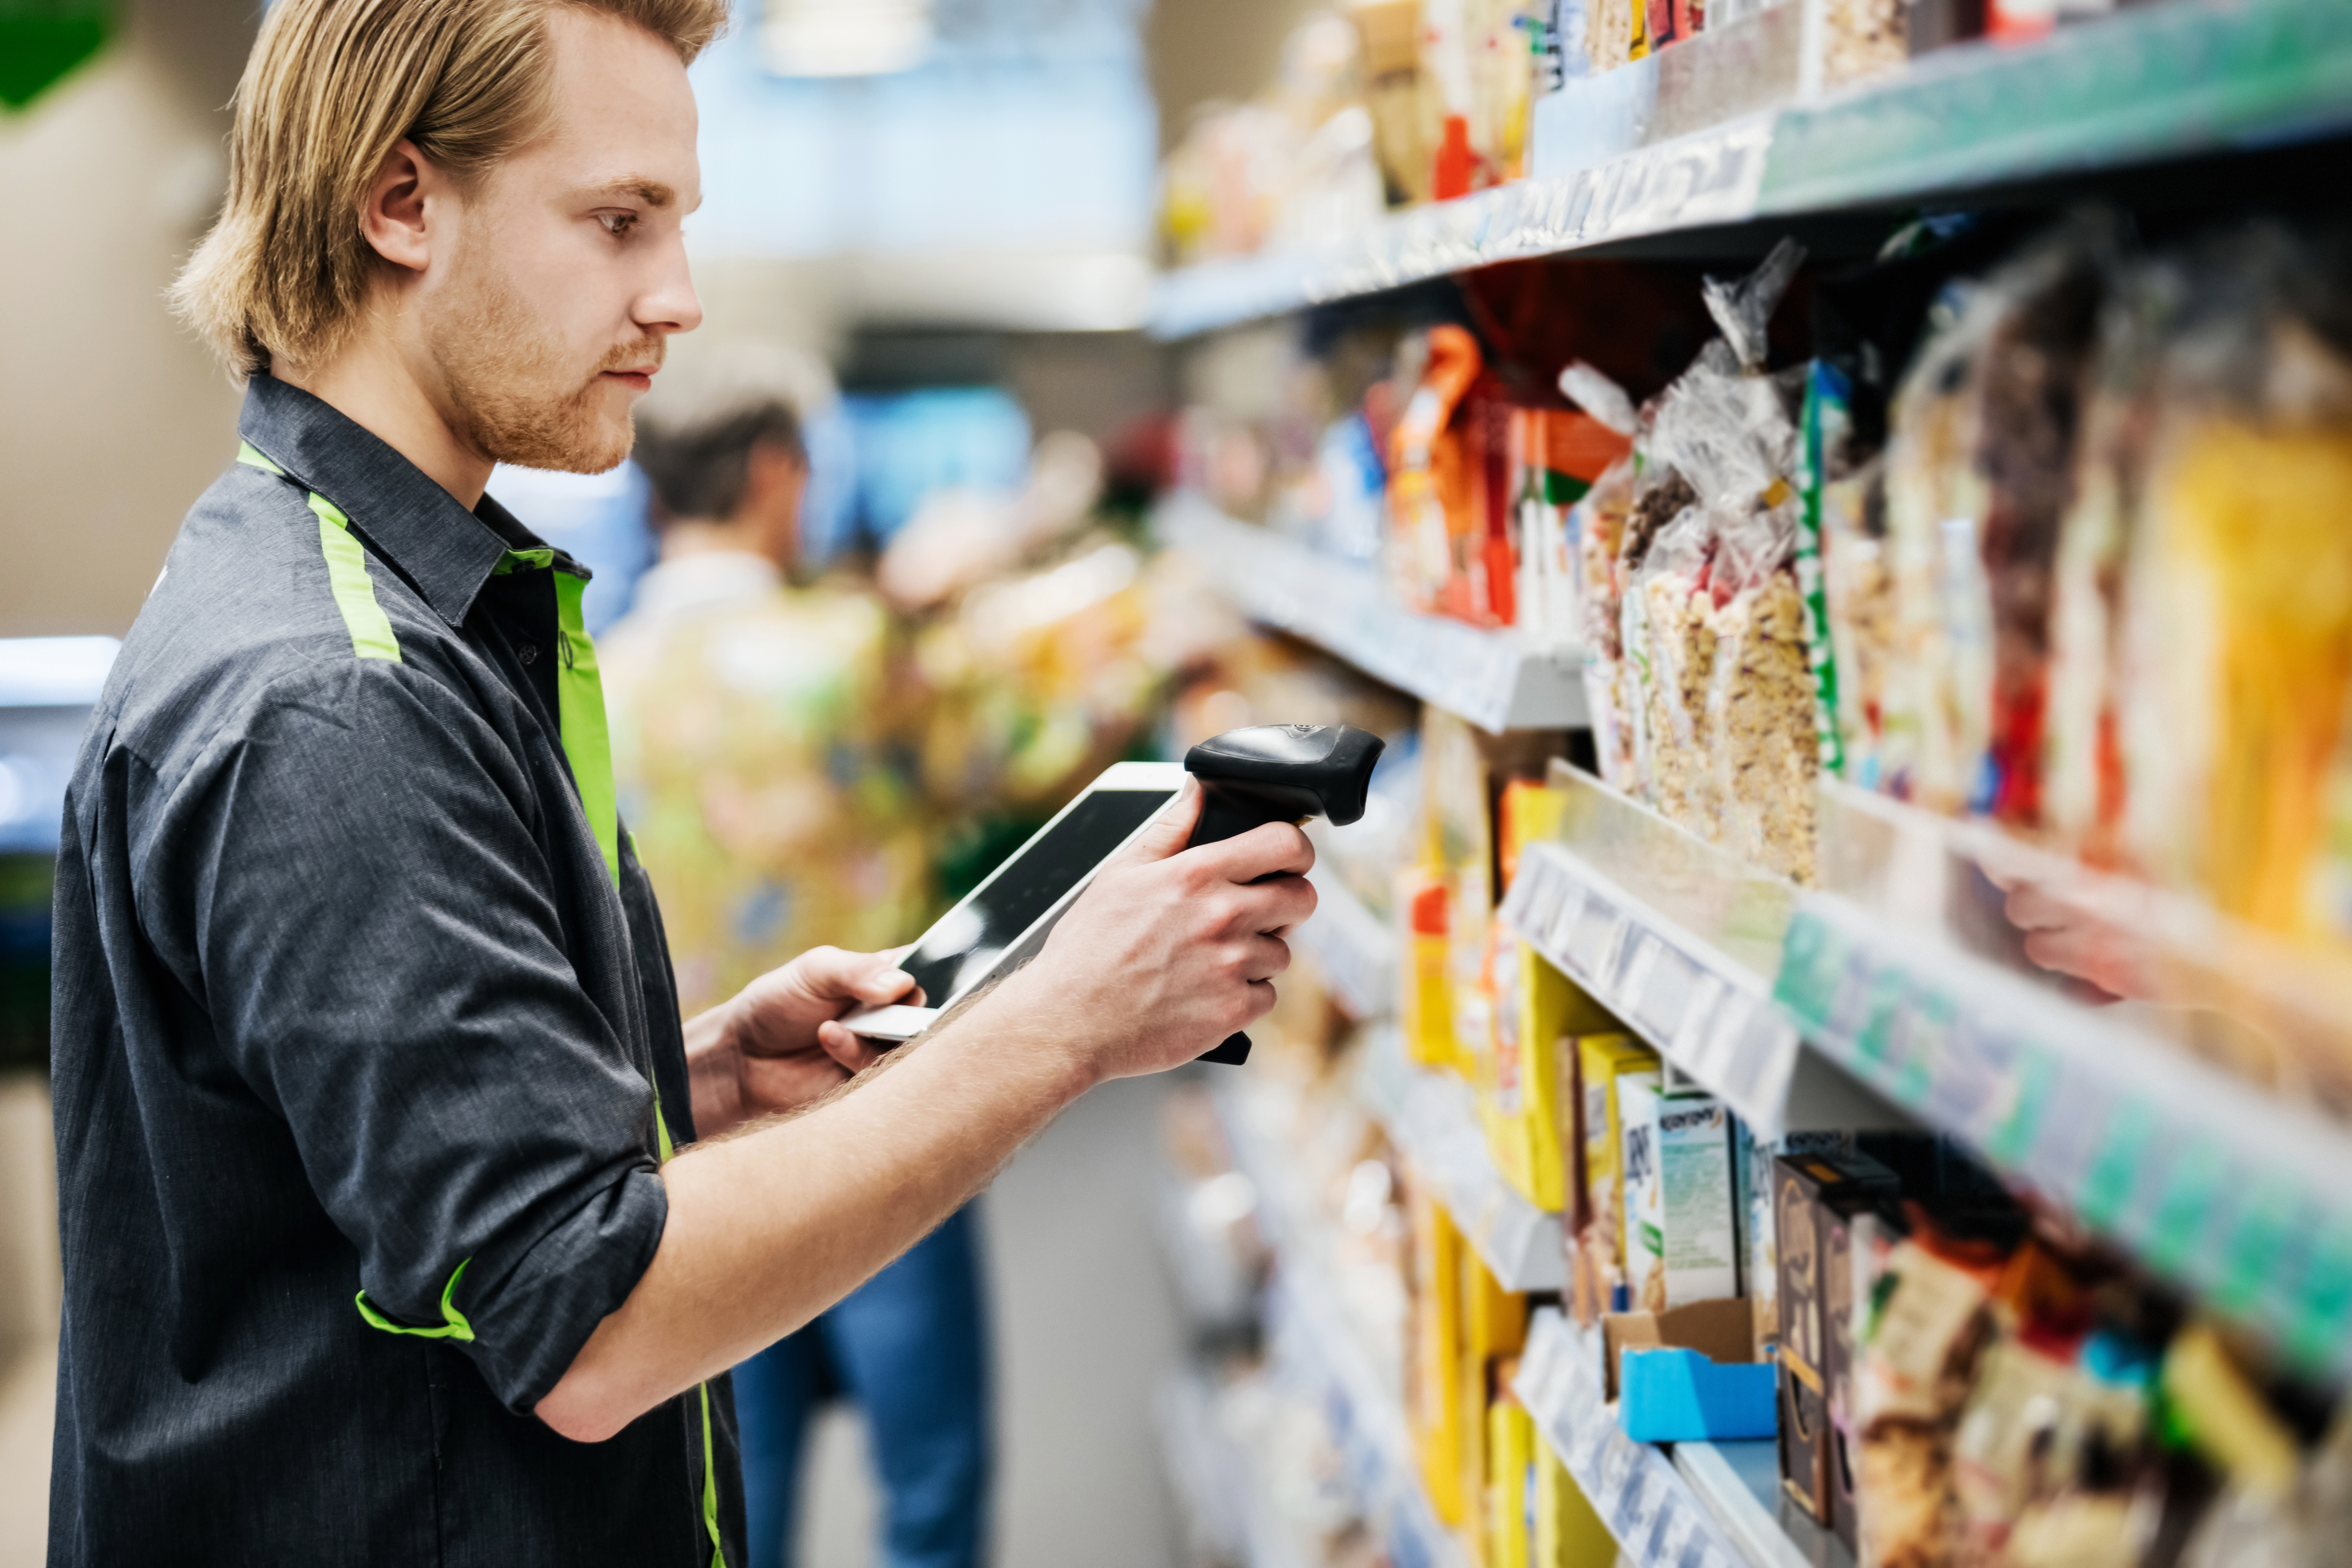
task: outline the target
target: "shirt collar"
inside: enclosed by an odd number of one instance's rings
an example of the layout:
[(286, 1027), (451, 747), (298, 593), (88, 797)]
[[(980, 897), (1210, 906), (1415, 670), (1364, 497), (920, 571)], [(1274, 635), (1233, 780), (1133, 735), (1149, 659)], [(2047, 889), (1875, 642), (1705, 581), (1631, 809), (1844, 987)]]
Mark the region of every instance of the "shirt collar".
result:
[[(334, 502), (370, 545), (415, 584), (434, 611), (454, 628), (461, 625), (484, 584), (510, 551), (547, 547), (498, 502), (487, 495), (473, 511), (375, 435), (308, 392), (263, 374), (250, 379), (239, 424), (239, 435), (303, 486)], [(558, 551), (553, 562), (584, 578), (588, 570)]]

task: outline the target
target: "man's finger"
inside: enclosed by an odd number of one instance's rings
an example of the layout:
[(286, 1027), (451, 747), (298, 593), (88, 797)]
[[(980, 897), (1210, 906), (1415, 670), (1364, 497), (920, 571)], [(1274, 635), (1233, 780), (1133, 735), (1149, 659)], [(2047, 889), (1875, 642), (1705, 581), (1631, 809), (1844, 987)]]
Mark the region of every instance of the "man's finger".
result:
[(877, 955), (877, 966), (856, 983), (854, 989), (856, 996), (870, 1005), (882, 1005), (904, 1001), (909, 1005), (921, 1005), (913, 977)]
[(836, 1022), (829, 1021), (820, 1024), (817, 1034), (819, 1044), (833, 1059), (853, 1074), (863, 1070), (879, 1059), (884, 1053), (881, 1048)]
[(1304, 876), (1314, 865), (1317, 858), (1311, 842), (1298, 826), (1286, 822), (1266, 823), (1233, 837), (1191, 852), (1209, 858), (1218, 875), (1228, 880), (1245, 884), (1280, 874)]
[(1147, 864), (1167, 858), (1185, 849), (1201, 813), (1202, 794), (1198, 782), (1188, 775), (1176, 798), (1146, 826), (1135, 839), (1104, 865), (1106, 869), (1123, 866)]
[(1316, 888), (1302, 876), (1279, 872), (1252, 884), (1242, 897), (1247, 930), (1257, 932), (1274, 932), (1297, 925), (1312, 916), (1318, 906)]
[(1293, 958), (1288, 943), (1271, 934), (1260, 934), (1250, 939), (1248, 964), (1244, 971), (1244, 978), (1253, 982), (1266, 981), (1286, 971)]
[(885, 954), (853, 952), (828, 946), (807, 950), (793, 963), (798, 983), (807, 995), (826, 1002), (861, 1002), (880, 1005), (898, 999), (913, 987), (913, 981)]

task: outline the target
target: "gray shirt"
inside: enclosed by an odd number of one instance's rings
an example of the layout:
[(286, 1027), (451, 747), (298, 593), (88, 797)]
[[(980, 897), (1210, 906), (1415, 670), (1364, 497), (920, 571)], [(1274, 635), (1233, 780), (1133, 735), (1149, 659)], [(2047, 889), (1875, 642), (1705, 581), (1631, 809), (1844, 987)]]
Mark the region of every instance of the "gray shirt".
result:
[(693, 1137), (680, 1023), (656, 906), (623, 832), (614, 872), (566, 763), (557, 680), (564, 651), (552, 557), (492, 500), (471, 512), (377, 438), (302, 391), (263, 376), (249, 387), (240, 426), (247, 450), (190, 512), (92, 718), (68, 795), (55, 903), (53, 1051), (66, 1292), (50, 1535), (51, 1563), (705, 1563), (744, 1561), (731, 1410), (724, 1381), (665, 1404), (604, 1445), (572, 1444), (530, 1414), (650, 1263), (667, 1218), (655, 1090), (677, 1143)]

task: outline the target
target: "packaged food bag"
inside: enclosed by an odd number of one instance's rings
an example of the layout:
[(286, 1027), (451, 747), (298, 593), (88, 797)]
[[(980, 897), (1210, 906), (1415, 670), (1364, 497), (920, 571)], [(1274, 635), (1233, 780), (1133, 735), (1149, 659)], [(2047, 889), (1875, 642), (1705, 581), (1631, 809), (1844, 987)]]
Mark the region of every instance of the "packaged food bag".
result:
[(2069, 222), (1980, 281), (1956, 289), (1946, 325), (1929, 338), (1896, 395), (1887, 454), (1887, 503), (1898, 673), (1890, 693), (1885, 776), (1891, 792), (1942, 811), (1983, 813), (2028, 829), (2039, 827), (2053, 577), (2060, 524), (2071, 503), (2079, 411), (2116, 241), (2112, 221), (2094, 214)]
[(2117, 722), (2124, 776), (2122, 845), (2132, 864), (2162, 883), (2199, 890), (2222, 911), (2287, 934), (2343, 937), (2345, 910), (2329, 898), (2352, 854), (2352, 816), (2345, 812), (2352, 760), (2344, 723), (2352, 691), (2352, 529), (2345, 525), (2346, 497), (2352, 496), (2352, 363), (2337, 251), (2265, 225), (2217, 240), (2192, 258), (2191, 306), (2165, 347), (2150, 460), (2126, 570)]

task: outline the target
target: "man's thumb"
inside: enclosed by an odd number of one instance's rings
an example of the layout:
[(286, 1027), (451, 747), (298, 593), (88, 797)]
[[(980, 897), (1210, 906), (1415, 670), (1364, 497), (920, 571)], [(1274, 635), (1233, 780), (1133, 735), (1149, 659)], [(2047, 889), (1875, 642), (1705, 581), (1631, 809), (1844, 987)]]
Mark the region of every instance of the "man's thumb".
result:
[(1198, 782), (1188, 775), (1177, 798), (1149, 824), (1118, 858), (1118, 862), (1142, 864), (1166, 859), (1186, 848), (1202, 810), (1202, 792)]

